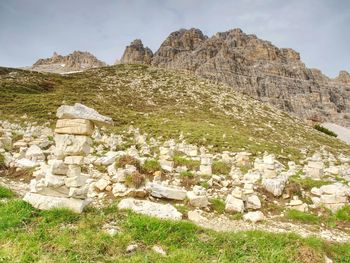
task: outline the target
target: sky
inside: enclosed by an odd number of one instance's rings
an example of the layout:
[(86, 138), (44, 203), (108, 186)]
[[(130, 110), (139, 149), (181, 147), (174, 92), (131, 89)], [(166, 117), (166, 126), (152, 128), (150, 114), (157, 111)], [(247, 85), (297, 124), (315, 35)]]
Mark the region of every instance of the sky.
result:
[(318, 68), (329, 77), (335, 77), (341, 69), (350, 71), (350, 0), (161, 0), (0, 0), (0, 66), (19, 67), (32, 65), (37, 59), (51, 57), (54, 51), (65, 56), (75, 50), (88, 51), (107, 63), (112, 64), (122, 56), (126, 45), (136, 38), (142, 39), (144, 45), (155, 51), (170, 33), (181, 28), (198, 28), (209, 37), (216, 33), (239, 27), (246, 33), (255, 34), (262, 39), (271, 41), (275, 46), (292, 48), (301, 54), (301, 58), (309, 68)]

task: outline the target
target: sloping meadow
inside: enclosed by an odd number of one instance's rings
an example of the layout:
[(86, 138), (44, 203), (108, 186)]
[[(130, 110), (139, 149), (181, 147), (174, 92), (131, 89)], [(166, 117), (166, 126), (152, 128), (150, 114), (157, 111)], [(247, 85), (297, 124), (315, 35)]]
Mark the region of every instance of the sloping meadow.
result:
[(125, 65), (121, 64), (68, 75), (62, 75), (3, 68), (0, 69), (0, 118), (20, 122), (28, 120), (40, 123), (50, 122), (52, 126), (56, 119), (55, 112), (60, 105), (79, 102), (95, 109), (103, 114), (113, 118), (115, 125), (109, 128), (112, 132), (121, 132), (131, 125), (137, 127), (155, 137), (170, 138), (177, 138), (182, 132), (187, 142), (208, 146), (214, 151), (248, 151), (254, 154), (265, 151), (276, 154), (280, 159), (291, 160), (297, 160), (301, 158), (301, 149), (306, 149), (312, 152), (323, 146), (333, 153), (350, 153), (350, 147), (336, 139), (321, 133), (312, 128), (307, 126), (300, 120), (274, 108), (233, 91), (231, 87), (222, 84), (218, 84), (194, 76), (185, 72), (164, 70), (140, 65)]

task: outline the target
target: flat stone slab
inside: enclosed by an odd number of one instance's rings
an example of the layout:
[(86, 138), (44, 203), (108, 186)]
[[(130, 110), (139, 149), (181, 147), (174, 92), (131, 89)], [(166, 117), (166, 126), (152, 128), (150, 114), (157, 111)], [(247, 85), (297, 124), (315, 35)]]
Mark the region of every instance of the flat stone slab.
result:
[(104, 116), (100, 114), (95, 110), (84, 105), (79, 103), (75, 103), (74, 106), (64, 105), (60, 106), (57, 110), (56, 116), (60, 119), (84, 119), (92, 121), (95, 124), (113, 124), (112, 118)]
[(45, 196), (40, 194), (32, 193), (26, 193), (23, 199), (25, 201), (29, 203), (34, 207), (41, 210), (46, 210), (54, 208), (67, 208), (74, 211), (74, 212), (81, 213), (86, 205), (89, 203), (87, 200), (75, 199), (76, 198), (61, 197)]
[(128, 198), (121, 200), (118, 205), (118, 208), (122, 210), (129, 209), (137, 213), (138, 213), (159, 218), (164, 219), (181, 220), (182, 218), (182, 214), (176, 210), (176, 208), (169, 204), (164, 204), (156, 203), (151, 201), (143, 200), (139, 200), (132, 198)]
[(150, 191), (150, 194), (155, 197), (160, 198), (164, 198), (176, 200), (184, 200), (186, 197), (187, 193), (185, 190), (178, 188), (176, 188), (152, 182), (146, 185), (146, 189), (147, 187)]

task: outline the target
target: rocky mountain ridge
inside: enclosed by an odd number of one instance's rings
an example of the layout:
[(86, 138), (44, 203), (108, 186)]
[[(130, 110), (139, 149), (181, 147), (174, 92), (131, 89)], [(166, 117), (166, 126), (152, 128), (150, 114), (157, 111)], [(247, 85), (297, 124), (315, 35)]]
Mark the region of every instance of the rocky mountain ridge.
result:
[(235, 89), (252, 97), (271, 104), (285, 111), (293, 113), (304, 119), (323, 122), (327, 121), (350, 127), (350, 76), (348, 72), (342, 70), (336, 79), (327, 78), (319, 69), (308, 69), (301, 60), (298, 52), (288, 48), (278, 48), (268, 41), (262, 40), (253, 35), (246, 34), (240, 29), (234, 29), (226, 32), (218, 33), (211, 37), (207, 37), (198, 29), (193, 28), (188, 30), (184, 29), (171, 33), (152, 56), (152, 51), (148, 48), (143, 46), (141, 40), (135, 40), (126, 49), (120, 63), (127, 63), (146, 64), (169, 69), (182, 69), (190, 71), (202, 77), (228, 84)]
[(66, 73), (78, 71), (105, 66), (107, 64), (99, 60), (89, 52), (75, 51), (74, 52), (65, 56), (60, 55), (55, 52), (52, 57), (44, 59), (40, 59), (34, 63), (30, 69), (37, 71), (43, 72), (62, 73)]

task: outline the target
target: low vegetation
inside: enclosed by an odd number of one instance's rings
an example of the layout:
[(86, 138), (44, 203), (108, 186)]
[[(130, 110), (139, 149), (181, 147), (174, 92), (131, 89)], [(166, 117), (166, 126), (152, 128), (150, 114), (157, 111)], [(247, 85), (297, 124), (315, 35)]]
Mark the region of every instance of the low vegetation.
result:
[(0, 187), (0, 199), (3, 198), (10, 198), (14, 196), (13, 192), (9, 189), (5, 187), (1, 186)]
[(324, 185), (331, 184), (332, 182), (325, 180), (315, 180), (311, 178), (307, 177), (303, 178), (302, 179), (299, 175), (289, 176), (289, 182), (292, 183), (296, 183), (300, 185), (304, 190), (310, 191), (313, 187), (317, 187), (318, 188)]
[(159, 161), (154, 159), (149, 159), (144, 162), (144, 163), (141, 167), (141, 171), (144, 173), (148, 174), (152, 174), (157, 171), (161, 171), (161, 167)]
[[(348, 262), (350, 258), (350, 244), (330, 244), (315, 238), (302, 238), (294, 234), (275, 234), (258, 231), (250, 231), (230, 233), (220, 233), (202, 229), (189, 222), (183, 221), (178, 222), (161, 220), (128, 212), (118, 211), (115, 204), (105, 208), (89, 208), (85, 213), (78, 215), (65, 209), (56, 209), (45, 211), (38, 211), (22, 200), (10, 199), (6, 203), (0, 203), (0, 261), (5, 262), (13, 262), (13, 258), (20, 262), (181, 262), (209, 262), (214, 261), (231, 262), (322, 262), (325, 254), (336, 262)], [(111, 236), (103, 230), (103, 225), (116, 221), (118, 230), (116, 236)], [(156, 253), (151, 249), (155, 245), (160, 246), (167, 252), (166, 257)], [(131, 243), (138, 244), (138, 248), (133, 253), (126, 253), (126, 247)]]
[(210, 200), (210, 205), (212, 209), (220, 214), (224, 213), (225, 211), (225, 203), (222, 199), (214, 198)]
[(145, 181), (145, 175), (142, 174), (136, 171), (131, 174), (126, 176), (125, 180), (125, 184), (129, 187), (133, 187), (138, 188), (143, 185), (143, 184)]
[[(308, 144), (310, 151), (319, 149), (322, 144), (331, 152), (336, 152), (340, 151), (350, 153), (350, 147), (333, 138), (304, 125), (302, 121), (269, 106), (250, 99), (233, 91), (230, 87), (220, 84), (216, 84), (183, 72), (166, 70), (139, 65), (125, 65), (121, 64), (63, 76), (56, 74), (31, 72), (22, 70), (1, 68), (2, 73), (0, 81), (0, 118), (22, 121), (26, 120), (44, 123), (48, 121), (53, 125), (55, 121), (55, 112), (64, 100), (68, 104), (79, 102), (95, 109), (105, 115), (112, 117), (117, 125), (109, 128), (111, 132), (121, 132), (129, 127), (131, 123), (142, 131), (156, 137), (160, 136), (164, 139), (176, 138), (182, 133), (187, 142), (210, 147), (211, 151), (248, 151), (254, 154), (265, 151), (294, 160), (299, 160), (302, 156), (299, 150)], [(46, 88), (42, 83), (50, 83), (50, 88)], [(17, 74), (15, 79), (8, 73)], [(27, 118), (21, 118), (25, 113)]]
[(214, 174), (218, 174), (227, 175), (229, 174), (231, 169), (231, 165), (227, 163), (220, 161), (214, 161), (212, 165), (212, 170)]
[(116, 167), (119, 168), (125, 168), (126, 165), (132, 165), (136, 167), (138, 169), (140, 169), (140, 161), (133, 157), (128, 155), (125, 155), (120, 157), (116, 160)]
[(330, 130), (318, 124), (317, 124), (313, 127), (317, 130), (328, 135), (333, 137), (337, 137), (337, 134)]
[(200, 161), (188, 159), (188, 158), (179, 155), (175, 155), (173, 158), (174, 164), (176, 167), (179, 166), (185, 166), (190, 170), (195, 170), (199, 169), (200, 163)]
[(340, 226), (343, 228), (345, 227), (350, 228), (350, 205), (347, 205), (337, 211), (337, 212), (333, 213), (329, 210), (325, 208), (321, 208), (322, 214), (318, 209), (307, 212), (303, 212), (296, 210), (292, 209), (285, 211), (285, 218), (289, 220), (294, 221), (310, 224), (322, 225), (326, 225), (330, 227), (335, 227)]

